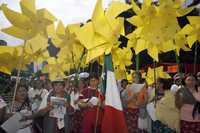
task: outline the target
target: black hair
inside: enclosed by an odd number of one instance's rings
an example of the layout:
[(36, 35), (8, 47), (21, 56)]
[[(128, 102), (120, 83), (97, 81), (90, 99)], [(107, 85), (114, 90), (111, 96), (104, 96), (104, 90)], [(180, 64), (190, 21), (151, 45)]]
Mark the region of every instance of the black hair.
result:
[(128, 80), (126, 79), (122, 79), (121, 82), (121, 84), (124, 83), (124, 82), (128, 84)]
[(23, 83), (19, 83), (17, 87), (17, 92), (18, 90), (18, 89), (23, 87), (24, 88), (28, 91), (28, 85)]
[(159, 81), (162, 85), (163, 83), (163, 89), (165, 90), (169, 90), (170, 89), (173, 82), (173, 80), (171, 79), (158, 78), (158, 83)]
[[(194, 77), (194, 78), (197, 82), (197, 78), (196, 75), (192, 74), (193, 73), (189, 73), (185, 75), (184, 80), (182, 80), (182, 84), (185, 86), (186, 85), (185, 81), (188, 77), (192, 76), (190, 77)], [(198, 87), (196, 83), (195, 85), (195, 89), (198, 93)]]
[(196, 76), (194, 74), (190, 73), (189, 73), (185, 75), (182, 81), (182, 84), (185, 85), (186, 85), (185, 81), (189, 76), (190, 78), (190, 76), (195, 78), (195, 80), (197, 80)]
[[(27, 92), (27, 96), (25, 101), (24, 101), (19, 109), (20, 110), (16, 110), (18, 111), (16, 112), (21, 111), (22, 107), (25, 106), (29, 106), (27, 107), (31, 108), (30, 103), (30, 101), (28, 95), (28, 85), (24, 84), (18, 84), (16, 92), (20, 89), (18, 88), (25, 88)], [(16, 97), (15, 96), (15, 98), (16, 98)]]
[(91, 79), (95, 78), (95, 79), (99, 80), (99, 75), (96, 73), (91, 73), (89, 77), (89, 79)]
[(54, 81), (52, 82), (52, 86), (53, 88), (56, 83), (61, 83), (65, 88), (65, 82), (63, 81)]

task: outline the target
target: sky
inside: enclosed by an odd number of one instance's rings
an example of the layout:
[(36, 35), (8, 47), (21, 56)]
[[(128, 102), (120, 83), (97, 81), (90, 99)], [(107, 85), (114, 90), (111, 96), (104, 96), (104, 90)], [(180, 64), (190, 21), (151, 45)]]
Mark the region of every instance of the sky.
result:
[[(37, 9), (44, 8), (48, 9), (51, 13), (55, 15), (58, 20), (60, 19), (65, 25), (80, 22), (84, 22), (89, 19), (91, 18), (92, 14), (96, 1), (97, 0), (36, 0), (36, 7)], [(21, 40), (0, 32), (0, 40), (5, 40), (8, 44), (9, 45), (18, 45), (23, 43), (23, 41)], [(18, 11), (20, 12), (19, 0), (0, 0), (0, 4), (5, 3), (9, 6), (8, 7), (16, 11)], [(5, 28), (10, 26), (10, 24), (6, 19), (2, 12), (0, 12), (0, 28)], [(106, 8), (112, 0), (103, 0), (103, 4), (104, 8)], [(123, 0), (117, 0), (120, 1), (125, 1)]]

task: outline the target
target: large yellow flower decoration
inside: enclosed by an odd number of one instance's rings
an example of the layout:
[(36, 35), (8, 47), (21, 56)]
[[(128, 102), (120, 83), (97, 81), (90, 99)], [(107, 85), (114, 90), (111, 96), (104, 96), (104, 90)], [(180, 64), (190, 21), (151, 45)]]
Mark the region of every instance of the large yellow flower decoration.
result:
[(191, 48), (196, 41), (199, 41), (200, 43), (200, 16), (188, 16), (187, 19), (188, 19), (190, 24), (188, 24), (181, 30), (181, 34), (187, 35), (187, 42), (190, 48)]
[(159, 66), (161, 67), (153, 68), (153, 69), (149, 67), (148, 70), (147, 74), (142, 76), (146, 79), (146, 80), (148, 84), (149, 85), (153, 85), (151, 84), (155, 83), (155, 79), (159, 78), (163, 78), (167, 79), (171, 78), (169, 74), (163, 71), (163, 66)]
[[(15, 37), (25, 40), (23, 51), (23, 56), (22, 60), (26, 59), (24, 58), (29, 58), (31, 62), (32, 61), (42, 62), (42, 60), (44, 60), (48, 57), (46, 49), (48, 45), (48, 30), (54, 22), (55, 21), (55, 17), (49, 12), (45, 9), (36, 9), (35, 4), (35, 0), (22, 0), (20, 1), (21, 13), (12, 10), (8, 8), (6, 4), (2, 4), (0, 7), (5, 16), (12, 25), (12, 26), (9, 27), (4, 29), (1, 29), (1, 31)], [(40, 55), (45, 55), (45, 59), (44, 56), (38, 56)]]
[(126, 4), (118, 2), (112, 2), (106, 11), (105, 12), (102, 6), (102, 0), (98, 0), (95, 7), (91, 21), (87, 23), (82, 27), (81, 28), (79, 32), (77, 32), (77, 36), (81, 43), (85, 46), (88, 51), (87, 52), (87, 57), (86, 61), (87, 63), (92, 60), (102, 55), (106, 52), (106, 53), (110, 53), (114, 45), (118, 45), (118, 39), (123, 30), (123, 22), (122, 18), (117, 18), (117, 17), (121, 12), (130, 8), (130, 6)]
[(23, 13), (19, 13), (8, 8), (6, 4), (2, 4), (0, 8), (3, 12), (6, 17), (12, 25), (12, 26), (8, 28), (2, 29), (2, 32), (6, 33), (13, 36), (24, 40), (28, 40), (32, 38), (38, 34), (40, 34), (46, 37), (47, 37), (48, 34), (47, 33), (48, 26), (52, 25), (54, 23), (55, 19), (55, 17), (49, 12), (45, 9), (39, 9), (37, 10), (35, 6), (35, 0), (22, 0), (20, 1), (20, 5), (22, 12)]
[[(176, 45), (178, 45), (181, 43), (174, 43), (180, 40), (178, 40), (174, 41), (176, 35), (181, 29), (178, 23), (177, 18), (177, 17), (185, 15), (193, 9), (193, 7), (187, 8), (185, 9), (181, 8), (180, 3), (175, 2), (171, 0), (160, 0), (158, 6), (154, 5), (153, 5), (151, 0), (145, 0), (143, 4), (141, 9), (137, 6), (135, 2), (132, 1), (133, 9), (135, 11), (136, 15), (129, 19), (129, 23), (130, 22), (137, 27), (135, 31), (128, 36), (128, 37), (132, 42), (132, 47), (134, 47), (136, 54), (146, 49), (147, 49), (148, 53), (154, 60), (158, 61), (158, 54), (162, 52), (167, 52), (176, 49)], [(131, 42), (129, 42), (129, 46), (131, 46)]]
[(66, 26), (66, 28), (60, 20), (56, 29), (52, 35), (52, 41), (55, 46), (59, 48), (60, 48), (60, 50), (57, 56), (59, 60), (61, 60), (70, 66), (71, 69), (77, 69), (85, 64), (85, 50), (83, 45), (81, 45), (81, 44), (77, 38), (75, 33), (79, 31), (80, 27), (80, 24), (72, 24)]
[(60, 78), (64, 78), (65, 76), (64, 72), (67, 70), (69, 70), (69, 64), (65, 63), (63, 60), (57, 59), (53, 57), (48, 59), (47, 60), (48, 64), (44, 67), (42, 71), (45, 73), (49, 73), (49, 78), (50, 80), (54, 80)]
[(30, 62), (29, 58), (24, 55), (23, 52), (23, 46), (21, 45), (13, 47), (9, 46), (0, 46), (0, 71), (5, 72), (3, 73), (11, 74), (11, 73), (14, 68), (19, 69), (24, 69), (26, 68), (26, 64), (30, 63)]

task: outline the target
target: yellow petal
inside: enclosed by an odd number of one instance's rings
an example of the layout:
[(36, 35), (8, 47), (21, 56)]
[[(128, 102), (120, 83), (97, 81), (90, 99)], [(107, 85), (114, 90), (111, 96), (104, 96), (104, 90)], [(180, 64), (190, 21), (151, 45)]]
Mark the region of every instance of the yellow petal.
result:
[(76, 23), (78, 24), (70, 24), (66, 27), (69, 29), (70, 33), (75, 33), (79, 31), (80, 27), (80, 23)]
[(57, 34), (59, 35), (63, 35), (64, 37), (65, 33), (65, 28), (61, 20), (60, 22), (59, 20), (58, 25), (56, 31)]
[(47, 28), (47, 33), (48, 37), (49, 37), (53, 38), (55, 35), (55, 28), (54, 24), (50, 24), (52, 25), (48, 25)]
[(52, 58), (47, 59), (48, 64), (56, 64), (56, 59), (54, 57), (50, 57)]
[(104, 38), (98, 34), (95, 33), (93, 27), (92, 23), (90, 22), (88, 23), (87, 23), (82, 27), (80, 29), (76, 34), (78, 39), (80, 40), (81, 44), (83, 44), (86, 48), (87, 49), (91, 49), (106, 42), (105, 38)]
[(20, 3), (21, 9), (23, 13), (24, 14), (29, 17), (34, 16), (36, 13), (35, 0), (21, 0)]
[(133, 11), (137, 14), (139, 14), (141, 10), (140, 9), (137, 4), (136, 4), (134, 0), (131, 0), (132, 5), (133, 7)]
[(102, 0), (97, 0), (97, 1), (94, 12), (93, 11), (92, 21), (95, 31), (101, 35), (108, 38), (109, 40), (108, 36), (109, 37), (113, 34), (111, 29), (112, 29), (108, 22), (108, 21), (105, 16), (104, 13), (104, 11), (102, 5)]
[(152, 47), (148, 49), (148, 53), (154, 60), (158, 62), (159, 61), (158, 58), (158, 54), (159, 52), (157, 47), (155, 46)]
[(152, 0), (144, 0), (144, 3), (143, 4), (147, 6), (151, 6), (152, 2)]
[(24, 15), (14, 11), (8, 8), (6, 4), (2, 4), (0, 8), (3, 12), (5, 16), (9, 21), (11, 24), (17, 27), (19, 27), (25, 29), (29, 27), (30, 27), (30, 22), (29, 18)]
[(9, 53), (9, 54), (13, 54), (14, 50), (14, 47), (8, 46), (0, 46), (0, 54)]
[(44, 9), (39, 9), (38, 11), (37, 9), (37, 14), (39, 21), (40, 19), (42, 20), (46, 23), (45, 24), (49, 25), (53, 23), (56, 19), (48, 10)]
[(171, 40), (167, 41), (167, 42), (163, 44), (162, 49), (163, 52), (168, 52), (175, 49), (175, 46), (172, 40)]
[(32, 54), (38, 51), (39, 50), (47, 49), (46, 48), (48, 45), (48, 39), (39, 34), (37, 34), (37, 35), (29, 40), (26, 41), (25, 50), (27, 53)]
[(197, 41), (197, 35), (195, 34), (191, 35), (190, 34), (187, 38), (187, 41), (190, 48), (194, 45), (193, 44)]
[(189, 21), (191, 25), (199, 25), (200, 23), (200, 17), (198, 16), (188, 16), (187, 18)]
[(127, 4), (120, 2), (116, 1), (112, 1), (110, 5), (107, 10), (106, 9), (105, 16), (106, 16), (108, 21), (112, 28), (113, 29), (115, 29), (115, 25), (116, 27), (119, 23), (117, 22), (117, 18), (116, 18), (120, 13), (129, 9), (130, 7), (131, 9), (131, 6)]
[(14, 26), (11, 26), (11, 27), (3, 29), (1, 31), (12, 36), (25, 40), (27, 40), (34, 36), (36, 34), (34, 32), (25, 30)]
[(179, 33), (180, 34), (189, 34), (193, 31), (193, 27), (189, 24), (187, 24), (187, 25), (183, 27)]
[(88, 51), (86, 59), (86, 63), (88, 63), (92, 60), (93, 60), (98, 57), (102, 55), (103, 55), (106, 50), (107, 49), (108, 49), (110, 44), (103, 44), (101, 45), (89, 50)]
[(0, 72), (1, 72), (11, 75), (11, 71), (13, 70), (9, 70), (8, 67), (6, 67), (0, 66)]
[(136, 26), (140, 26), (144, 23), (141, 17), (139, 16), (134, 16), (130, 18), (128, 18), (128, 21), (132, 24)]
[(196, 6), (192, 6), (190, 7), (182, 9), (184, 8), (182, 8), (177, 10), (177, 16), (180, 17), (184, 16), (191, 12), (195, 7)]
[(137, 44), (135, 50), (136, 55), (137, 54), (146, 49), (147, 49), (147, 45), (145, 41), (146, 40), (139, 39), (137, 42)]
[(81, 26), (80, 30), (76, 33), (77, 37), (84, 46), (88, 49), (92, 48), (93, 46), (94, 31), (93, 26), (91, 22), (88, 23), (86, 23), (82, 28)]

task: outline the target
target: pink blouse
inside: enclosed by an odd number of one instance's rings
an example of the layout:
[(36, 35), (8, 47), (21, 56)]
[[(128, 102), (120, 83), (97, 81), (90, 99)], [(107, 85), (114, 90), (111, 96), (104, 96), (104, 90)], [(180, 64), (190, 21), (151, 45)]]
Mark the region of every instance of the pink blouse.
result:
[[(181, 120), (193, 122), (200, 122), (200, 114), (196, 114), (194, 120), (192, 114), (194, 106), (195, 105), (185, 104), (184, 104), (181, 109)], [(200, 91), (198, 92), (193, 93), (193, 95), (196, 99), (196, 100), (200, 101)]]

